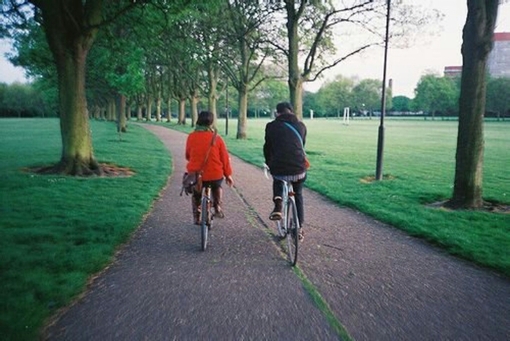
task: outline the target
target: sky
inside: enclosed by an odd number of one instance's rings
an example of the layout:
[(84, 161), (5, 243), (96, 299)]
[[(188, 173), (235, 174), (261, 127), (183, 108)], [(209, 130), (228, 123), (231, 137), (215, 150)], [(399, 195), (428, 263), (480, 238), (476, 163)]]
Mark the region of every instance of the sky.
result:
[[(462, 66), (461, 46), (462, 42), (462, 30), (466, 19), (467, 11), (467, 0), (420, 0), (420, 4), (436, 9), (443, 13), (444, 17), (435, 36), (425, 36), (404, 49), (389, 48), (388, 52), (387, 67), (387, 79), (392, 79), (393, 85), (393, 96), (402, 95), (412, 98), (414, 97), (414, 90), (421, 76), (432, 72), (442, 76), (445, 66)], [(384, 49), (379, 46), (362, 55), (352, 57), (331, 70), (329, 74), (333, 77), (338, 74), (348, 77), (358, 77), (362, 79), (382, 79), (383, 75)], [(6, 41), (0, 40), (0, 82), (10, 84), (14, 82), (26, 82), (23, 69), (14, 67), (5, 58), (5, 53), (10, 51), (10, 46)], [(495, 32), (510, 32), (510, 0), (500, 6), (496, 28)], [(326, 78), (319, 82), (305, 84), (305, 89), (316, 92)]]

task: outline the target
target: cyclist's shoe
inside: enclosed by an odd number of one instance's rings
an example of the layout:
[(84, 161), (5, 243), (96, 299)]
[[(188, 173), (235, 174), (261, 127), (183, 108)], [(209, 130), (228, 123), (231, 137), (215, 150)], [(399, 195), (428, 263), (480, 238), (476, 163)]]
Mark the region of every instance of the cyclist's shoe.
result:
[(275, 207), (274, 208), (269, 217), (270, 220), (281, 220), (282, 218), (282, 198), (280, 197), (276, 197), (273, 199)]
[(225, 217), (223, 212), (220, 206), (216, 206), (218, 207), (215, 207), (213, 217), (218, 218), (223, 218)]
[(304, 239), (304, 231), (301, 227), (299, 230), (298, 237), (299, 241), (303, 241)]
[(224, 214), (221, 208), (222, 202), (222, 187), (212, 188), (212, 192), (214, 211), (213, 217), (218, 218), (224, 218)]
[(198, 209), (197, 210), (193, 212), (194, 220), (194, 224), (197, 225), (201, 225), (201, 211), (202, 210)]
[(275, 220), (273, 221), (281, 220), (282, 218), (282, 213), (277, 211), (273, 211), (273, 213), (272, 211), (269, 217), (270, 220)]

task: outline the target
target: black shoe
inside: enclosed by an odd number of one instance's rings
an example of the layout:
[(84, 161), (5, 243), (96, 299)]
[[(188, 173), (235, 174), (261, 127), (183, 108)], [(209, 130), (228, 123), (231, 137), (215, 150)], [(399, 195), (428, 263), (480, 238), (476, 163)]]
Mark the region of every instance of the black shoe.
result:
[(276, 197), (273, 199), (275, 207), (274, 208), (269, 217), (270, 220), (281, 220), (282, 218), (282, 198), (280, 197)]
[(214, 212), (213, 217), (217, 218), (221, 218), (220, 219), (225, 217), (225, 216), (221, 208), (222, 207), (218, 207), (214, 209)]
[(274, 221), (281, 220), (282, 218), (282, 213), (278, 211), (274, 211), (270, 213), (269, 219)]

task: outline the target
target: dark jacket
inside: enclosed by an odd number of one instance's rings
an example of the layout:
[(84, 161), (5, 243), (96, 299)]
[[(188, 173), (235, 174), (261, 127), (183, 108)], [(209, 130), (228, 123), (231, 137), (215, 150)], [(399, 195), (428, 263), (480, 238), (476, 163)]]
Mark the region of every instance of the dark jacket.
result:
[(265, 134), (265, 141), (263, 149), (265, 159), (265, 163), (269, 166), (271, 174), (276, 175), (295, 175), (304, 173), (306, 171), (305, 162), (305, 154), (303, 148), (299, 139), (295, 132), (283, 122), (291, 124), (300, 134), (304, 145), (306, 138), (306, 126), (293, 114), (282, 114), (266, 125)]

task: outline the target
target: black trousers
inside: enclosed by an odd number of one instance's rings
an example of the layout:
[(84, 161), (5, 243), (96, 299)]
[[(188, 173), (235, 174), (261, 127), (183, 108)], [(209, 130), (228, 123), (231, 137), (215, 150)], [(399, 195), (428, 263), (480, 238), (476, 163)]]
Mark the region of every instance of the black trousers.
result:
[[(298, 217), (300, 224), (304, 224), (304, 205), (302, 192), (304, 183), (307, 178), (303, 178), (303, 179), (296, 181), (291, 182), (292, 184), (295, 195), (294, 194), (295, 199)], [(283, 193), (283, 183), (281, 180), (273, 179), (273, 197), (282, 197)]]

